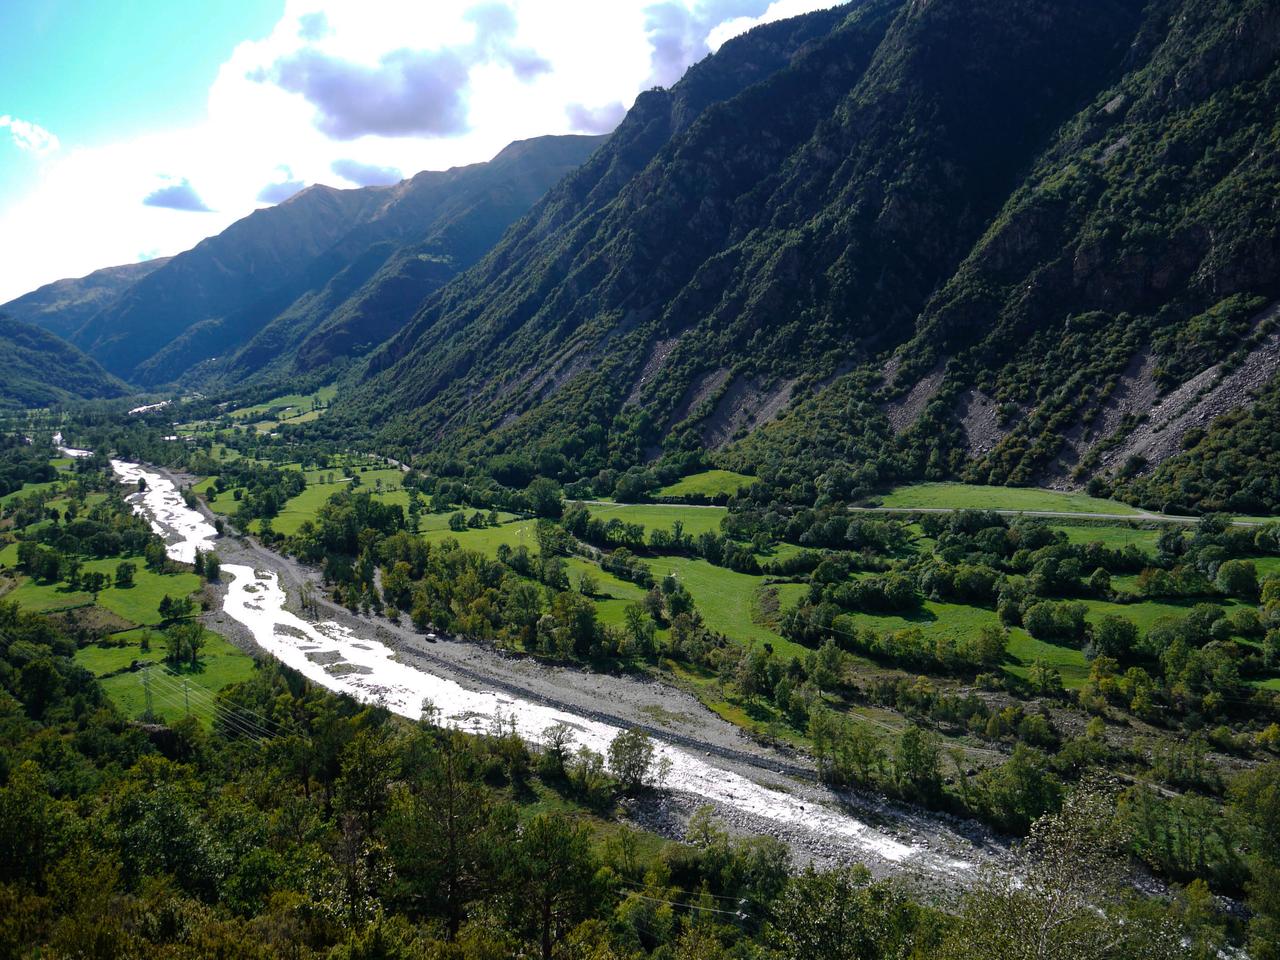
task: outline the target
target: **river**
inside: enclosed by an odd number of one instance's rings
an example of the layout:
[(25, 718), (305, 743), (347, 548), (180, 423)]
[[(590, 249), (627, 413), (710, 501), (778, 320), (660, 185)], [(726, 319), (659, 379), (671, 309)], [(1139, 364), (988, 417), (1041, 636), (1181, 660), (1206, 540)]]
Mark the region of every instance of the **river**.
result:
[[(482, 733), (501, 721), (532, 743), (540, 743), (547, 728), (561, 722), (575, 731), (575, 743), (603, 754), (621, 729), (580, 715), (492, 691), (476, 690), (401, 661), (391, 647), (332, 620), (311, 622), (285, 609), (286, 595), (277, 571), (224, 561), (220, 571), (226, 584), (223, 613), (244, 627), (262, 650), (326, 689), (380, 705), (404, 717), (419, 720), (426, 703), (438, 713), (438, 723)], [(814, 801), (811, 790), (791, 792), (762, 784), (667, 743), (655, 742), (655, 755), (667, 762), (666, 788), (746, 814), (756, 822), (772, 823), (785, 832), (799, 830), (830, 839), (872, 861), (953, 878), (971, 873), (976, 864), (968, 859), (942, 854), (923, 837), (919, 843), (905, 842), (833, 806)], [(135, 486), (145, 480), (144, 489), (127, 497), (135, 512), (146, 517), (167, 543), (170, 558), (191, 563), (197, 550), (209, 551), (217, 547), (217, 531), (201, 513), (188, 507), (168, 476), (143, 465), (114, 460), (111, 465), (122, 482)]]

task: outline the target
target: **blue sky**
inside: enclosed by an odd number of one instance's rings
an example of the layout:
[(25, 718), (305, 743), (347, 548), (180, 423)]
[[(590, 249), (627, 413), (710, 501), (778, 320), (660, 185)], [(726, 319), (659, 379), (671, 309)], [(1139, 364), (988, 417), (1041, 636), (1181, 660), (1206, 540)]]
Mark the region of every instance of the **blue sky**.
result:
[(0, 221), (0, 303), (59, 278), (84, 275), (98, 268), (181, 252), (263, 206), (283, 202), (303, 187), (320, 182), (343, 188), (390, 184), (419, 172), (487, 160), (513, 141), (548, 134), (609, 132), (642, 89), (675, 83), (687, 67), (751, 25), (834, 4), (830, 0), (179, 0), (0, 0)]
[[(284, 0), (222, 0), (201, 4), (198, 18), (182, 11), (194, 10), (197, 5), (176, 0), (3, 0), (0, 4), (0, 36), (10, 39), (0, 60), (0, 111), (55, 131), (63, 146), (91, 146), (200, 119), (218, 69), (239, 42), (268, 35), (284, 11)], [(0, 205), (30, 184), (36, 171), (33, 159), (7, 144), (0, 146)]]

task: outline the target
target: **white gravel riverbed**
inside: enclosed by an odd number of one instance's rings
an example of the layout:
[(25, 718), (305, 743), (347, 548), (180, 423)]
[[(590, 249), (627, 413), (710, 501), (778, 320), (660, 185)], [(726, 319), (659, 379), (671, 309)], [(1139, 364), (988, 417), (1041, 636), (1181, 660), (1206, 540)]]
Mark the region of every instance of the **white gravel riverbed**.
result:
[[(134, 485), (145, 479), (145, 490), (128, 498), (136, 512), (147, 517), (175, 560), (191, 562), (196, 551), (220, 550), (224, 585), (222, 614), (261, 650), (325, 688), (383, 706), (407, 718), (419, 719), (425, 700), (439, 713), (439, 722), (472, 731), (486, 731), (499, 721), (513, 726), (524, 739), (537, 744), (549, 726), (561, 722), (573, 728), (577, 744), (603, 753), (623, 727), (586, 714), (627, 715), (617, 698), (604, 698), (597, 711), (564, 709), (565, 698), (540, 703), (511, 694), (511, 683), (495, 681), (493, 690), (474, 682), (475, 670), (467, 670), (467, 684), (433, 669), (426, 647), (399, 651), (378, 637), (393, 640), (405, 630), (393, 631), (349, 617), (311, 621), (289, 610), (281, 573), (291, 562), (278, 557), (278, 570), (263, 563), (267, 551), (227, 549), (236, 542), (221, 538), (205, 515), (188, 507), (170, 477), (148, 466), (112, 460), (112, 465), (122, 482)], [(851, 813), (848, 798), (768, 769), (759, 746), (746, 759), (759, 762), (760, 770), (688, 748), (687, 735), (679, 746), (661, 740), (658, 734), (657, 753), (669, 765), (665, 786), (670, 798), (659, 805), (665, 812), (687, 810), (699, 803), (710, 803), (740, 831), (774, 833), (808, 858), (822, 862), (863, 861), (878, 874), (909, 874), (931, 883), (964, 884), (979, 863), (1002, 856), (1001, 846), (961, 825), (903, 810), (901, 822), (892, 822), (891, 804), (865, 819)], [(598, 686), (644, 690), (654, 685), (625, 678), (596, 678)], [(560, 674), (558, 683), (572, 682), (572, 671)], [(777, 770), (794, 761), (777, 756)]]

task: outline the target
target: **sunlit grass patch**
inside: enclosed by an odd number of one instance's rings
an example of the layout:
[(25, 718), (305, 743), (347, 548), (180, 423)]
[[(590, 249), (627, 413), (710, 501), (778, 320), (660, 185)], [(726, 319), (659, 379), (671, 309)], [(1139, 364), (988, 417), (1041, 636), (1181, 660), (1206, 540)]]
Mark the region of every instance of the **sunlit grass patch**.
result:
[(756, 482), (756, 478), (743, 474), (721, 469), (711, 469), (685, 477), (674, 483), (655, 491), (655, 497), (693, 497), (700, 496), (708, 498), (732, 495), (741, 487), (750, 485)]
[(722, 518), (727, 514), (727, 508), (712, 506), (689, 506), (650, 504), (604, 504), (594, 503), (587, 505), (590, 513), (606, 522), (614, 518), (631, 523), (638, 523), (646, 527), (646, 535), (654, 529), (670, 529), (675, 522), (681, 522), (685, 533), (696, 536), (704, 532), (719, 532)]
[[(164, 663), (165, 651), (164, 635), (154, 631), (150, 632), (150, 652), (142, 651), (140, 642), (144, 631), (131, 631), (116, 637), (128, 641), (125, 647), (105, 647), (89, 646), (77, 651), (76, 661), (99, 676), (117, 670), (126, 670), (100, 680), (104, 691), (126, 717), (133, 719), (143, 716), (146, 710), (146, 688), (143, 681), (143, 672), (127, 670), (134, 660), (151, 662), (150, 675), (151, 698), (154, 712), (170, 722), (179, 719), (189, 712), (207, 725), (212, 723), (214, 711), (209, 699), (226, 686), (249, 679), (254, 671), (254, 659), (215, 633), (205, 630), (203, 646), (194, 669), (188, 664), (172, 665)], [(190, 687), (189, 693), (184, 692), (184, 684)]]
[(911, 485), (897, 488), (881, 498), (881, 505), (886, 507), (913, 508), (977, 509), (1104, 514), (1121, 516), (1139, 514), (1137, 509), (1125, 504), (1077, 493), (1069, 493), (1038, 488), (1005, 487), (963, 484), (950, 482), (936, 482)]

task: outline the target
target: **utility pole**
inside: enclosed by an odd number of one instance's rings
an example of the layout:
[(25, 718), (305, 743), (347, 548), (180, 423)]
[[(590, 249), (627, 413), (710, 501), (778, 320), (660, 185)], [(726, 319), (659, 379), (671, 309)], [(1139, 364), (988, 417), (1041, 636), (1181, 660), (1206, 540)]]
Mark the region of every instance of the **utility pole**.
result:
[(184, 699), (187, 718), (190, 716), (189, 691), (189, 681), (184, 677), (183, 684)]
[(154, 716), (152, 694), (150, 683), (150, 668), (143, 670), (142, 682), (144, 687), (144, 691), (146, 708), (146, 717), (148, 721)]

